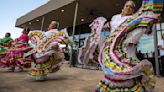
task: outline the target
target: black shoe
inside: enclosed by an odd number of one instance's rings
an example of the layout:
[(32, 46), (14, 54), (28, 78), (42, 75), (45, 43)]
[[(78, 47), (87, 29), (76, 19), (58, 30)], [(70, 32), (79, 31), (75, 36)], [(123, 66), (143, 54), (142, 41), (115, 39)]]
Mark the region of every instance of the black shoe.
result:
[(15, 68), (16, 67), (11, 67), (7, 69), (9, 72), (14, 72)]

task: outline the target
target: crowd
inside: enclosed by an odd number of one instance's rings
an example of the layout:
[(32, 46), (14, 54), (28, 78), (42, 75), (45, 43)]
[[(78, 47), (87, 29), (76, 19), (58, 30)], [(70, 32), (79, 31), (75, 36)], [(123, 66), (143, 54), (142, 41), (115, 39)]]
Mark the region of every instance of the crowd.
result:
[(48, 73), (56, 72), (60, 67), (60, 65), (64, 58), (64, 53), (63, 55), (62, 48), (61, 49), (59, 45), (62, 44), (68, 44), (69, 42), (68, 37), (64, 34), (66, 33), (58, 30), (59, 23), (56, 21), (52, 21), (46, 31), (31, 31), (30, 33), (30, 29), (24, 28), (26, 29), (23, 29), (22, 33), (19, 38), (13, 39), (12, 40), (10, 33), (6, 33), (4, 38), (0, 40), (1, 52), (0, 53), (1, 58), (0, 61), (0, 67), (7, 68), (8, 68), (8, 71), (10, 71), (14, 72), (17, 66), (18, 68), (17, 72), (18, 71), (23, 71), (24, 68), (30, 68), (30, 71), (29, 69), (28, 74), (35, 77), (37, 81), (38, 80), (45, 80), (47, 76)]
[[(98, 64), (102, 69), (105, 73), (104, 80), (100, 81), (95, 90), (95, 92), (154, 92), (155, 81), (154, 77), (152, 64), (148, 60), (144, 60), (140, 61), (140, 58), (137, 58), (136, 53), (137, 45), (138, 47), (140, 37), (145, 33), (149, 33), (147, 32), (150, 31), (149, 27), (158, 20), (159, 16), (160, 9), (155, 9), (160, 7), (160, 2), (158, 7), (154, 6), (153, 9), (149, 6), (153, 5), (159, 1), (157, 0), (155, 2), (151, 0), (143, 0), (142, 8), (139, 9), (137, 13), (135, 13), (135, 4), (132, 0), (128, 0), (125, 4), (123, 8), (121, 13), (113, 16), (109, 22), (103, 17), (98, 18), (92, 22), (90, 26), (91, 30), (91, 35), (87, 38), (85, 43), (80, 52), (79, 57), (80, 62), (85, 64), (89, 64), (90, 62)], [(59, 22), (53, 20), (48, 26), (47, 30), (43, 31), (31, 31), (27, 28), (23, 29), (22, 34), (17, 39), (12, 39), (10, 33), (6, 33), (4, 38), (0, 39), (0, 67), (7, 67), (9, 71), (15, 71), (16, 67), (18, 67), (18, 71), (23, 71), (24, 68), (30, 68), (28, 74), (32, 76), (37, 80), (42, 81), (47, 79), (47, 74), (58, 71), (64, 60), (64, 52), (66, 52), (65, 55), (68, 56), (68, 50), (61, 48), (60, 44), (65, 44), (66, 48), (70, 42), (69, 38), (63, 31), (59, 31), (58, 26), (59, 28)], [(101, 39), (100, 36), (102, 29), (106, 29), (110, 30), (110, 34), (105, 39)], [(159, 44), (159, 49), (164, 50), (163, 44)], [(163, 55), (161, 52), (162, 56), (163, 61)]]

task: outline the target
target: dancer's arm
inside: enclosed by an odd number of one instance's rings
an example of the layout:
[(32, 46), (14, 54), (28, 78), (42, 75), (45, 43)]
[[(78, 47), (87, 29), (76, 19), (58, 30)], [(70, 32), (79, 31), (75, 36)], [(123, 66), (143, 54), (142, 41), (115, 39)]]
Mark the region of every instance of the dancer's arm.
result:
[(158, 45), (158, 47), (159, 49), (164, 50), (164, 48), (160, 45)]
[(164, 50), (164, 48), (162, 44), (163, 44), (163, 40), (160, 40), (158, 44), (158, 48), (161, 50)]

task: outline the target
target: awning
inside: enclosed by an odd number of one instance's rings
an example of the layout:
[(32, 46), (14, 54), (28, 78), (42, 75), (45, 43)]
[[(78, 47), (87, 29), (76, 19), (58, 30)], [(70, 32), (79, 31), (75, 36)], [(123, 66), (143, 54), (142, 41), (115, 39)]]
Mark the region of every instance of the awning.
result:
[[(39, 7), (34, 10), (32, 10), (32, 11), (17, 19), (16, 23), (16, 27), (20, 27), (29, 26), (33, 28), (31, 29), (38, 29), (40, 28), (42, 16), (46, 16), (46, 20), (45, 18), (46, 21), (57, 17), (54, 15), (61, 16), (59, 15), (61, 14), (57, 13), (57, 9), (58, 9), (67, 5), (75, 1), (76, 0), (49, 0), (47, 3)], [(53, 13), (53, 14), (51, 13), (52, 11)], [(55, 11), (55, 15), (54, 13)]]
[[(99, 16), (103, 16), (109, 18), (113, 15), (121, 12), (123, 6), (126, 1), (127, 0), (50, 0), (50, 1), (34, 10), (21, 17), (17, 19), (16, 23), (16, 27), (21, 27), (21, 28), (25, 27), (25, 26), (30, 28), (33, 30), (37, 30), (41, 29), (42, 18), (44, 15), (44, 24), (43, 29), (46, 29), (51, 20), (55, 20), (59, 21), (61, 25), (60, 24), (60, 28), (70, 27), (73, 25), (73, 21), (75, 9), (75, 2), (79, 2), (79, 6), (77, 16), (77, 20), (76, 25), (78, 25), (88, 23), (92, 21), (95, 18)], [(136, 0), (136, 2), (135, 2), (137, 6), (141, 5), (141, 0)]]

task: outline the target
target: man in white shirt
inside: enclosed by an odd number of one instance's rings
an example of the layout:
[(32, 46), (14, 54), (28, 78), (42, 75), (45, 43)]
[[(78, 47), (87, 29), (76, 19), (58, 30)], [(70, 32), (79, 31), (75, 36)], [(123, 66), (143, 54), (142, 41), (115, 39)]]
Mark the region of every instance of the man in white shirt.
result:
[(160, 50), (160, 56), (164, 56), (164, 38), (162, 38), (158, 44), (158, 46)]
[(160, 53), (159, 52), (160, 56), (160, 73), (163, 77), (164, 75), (164, 34), (162, 34), (162, 39), (159, 41), (158, 46)]

